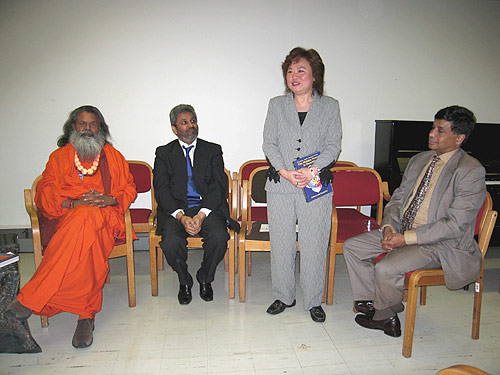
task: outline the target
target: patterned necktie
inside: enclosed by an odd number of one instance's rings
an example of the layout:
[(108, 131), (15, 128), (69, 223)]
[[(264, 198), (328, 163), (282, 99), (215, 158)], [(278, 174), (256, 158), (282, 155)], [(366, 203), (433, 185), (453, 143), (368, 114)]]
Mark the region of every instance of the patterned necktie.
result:
[(400, 233), (403, 233), (407, 230), (411, 229), (415, 218), (418, 211), (423, 201), (428, 188), (435, 165), (440, 159), (438, 155), (434, 155), (432, 160), (427, 169), (410, 204), (404, 213), (401, 220), (401, 224)]
[(200, 201), (200, 195), (197, 190), (195, 184), (193, 177), (193, 174), (191, 160), (189, 154), (190, 150), (195, 146), (192, 145), (188, 147), (182, 146), (186, 152), (186, 157), (187, 177), (187, 196), (188, 208), (195, 207), (199, 205)]

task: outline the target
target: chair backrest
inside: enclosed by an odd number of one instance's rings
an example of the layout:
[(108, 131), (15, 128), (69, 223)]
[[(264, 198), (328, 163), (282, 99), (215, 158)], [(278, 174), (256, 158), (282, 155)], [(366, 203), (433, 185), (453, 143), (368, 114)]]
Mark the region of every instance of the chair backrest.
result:
[(136, 232), (149, 232), (149, 224), (156, 215), (156, 209), (157, 209), (154, 198), (153, 176), (152, 167), (147, 163), (143, 161), (131, 160), (127, 160), (130, 172), (133, 177), (137, 192), (139, 194), (149, 193), (150, 197), (149, 199), (151, 208), (140, 208), (131, 206), (129, 210), (131, 215), (132, 224)]
[(478, 237), (478, 243), (483, 259), (488, 249), (489, 244), (492, 234), (497, 218), (497, 211), (492, 210), (492, 200), (491, 196), (488, 191), (486, 194), (485, 201), (482, 206), (477, 216), (475, 229), (475, 233)]
[[(37, 186), (38, 183), (43, 176), (39, 175), (40, 176), (37, 176), (32, 184), (32, 185), (31, 189), (26, 189), (24, 190), (25, 194), (25, 204), (27, 211), (29, 207), (28, 204), (28, 200), (35, 212), (39, 212), (38, 211), (35, 201), (35, 198)], [(28, 213), (30, 213), (29, 210)]]
[(256, 160), (251, 160), (247, 161), (241, 165), (238, 175), (238, 182), (240, 190), (242, 187), (242, 181), (246, 180), (247, 182), (249, 179), (250, 175), (254, 169), (260, 167), (264, 167), (264, 166), (268, 167), (267, 161), (264, 159), (254, 159)]
[(348, 161), (337, 160), (333, 167), (357, 167), (358, 165), (356, 163)]
[(336, 206), (360, 206), (377, 205), (377, 211), (376, 220), (379, 225), (382, 219), (383, 201), (383, 191), (382, 182), (379, 174), (374, 169), (361, 167), (335, 167), (331, 169), (334, 178), (332, 185), (334, 194), (333, 197), (333, 204)]
[[(266, 166), (261, 166), (256, 168), (250, 173), (248, 181), (247, 198), (247, 221), (250, 225), (256, 221), (267, 221), (267, 198), (265, 189), (266, 177), (268, 167), (266, 163)], [(253, 205), (252, 202), (258, 203), (262, 205)]]

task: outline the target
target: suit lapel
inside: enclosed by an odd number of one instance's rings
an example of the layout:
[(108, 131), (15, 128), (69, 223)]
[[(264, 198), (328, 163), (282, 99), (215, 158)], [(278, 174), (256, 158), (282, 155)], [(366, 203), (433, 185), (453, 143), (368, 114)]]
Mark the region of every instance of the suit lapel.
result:
[(176, 140), (173, 145), (172, 149), (170, 151), (170, 159), (171, 159), (174, 170), (178, 170), (182, 177), (183, 176), (187, 181), (187, 174), (186, 161), (184, 153), (178, 141)]
[(294, 101), (292, 92), (287, 94), (286, 107), (286, 119), (285, 124), (289, 125), (292, 128), (300, 128), (300, 123), (296, 107)]

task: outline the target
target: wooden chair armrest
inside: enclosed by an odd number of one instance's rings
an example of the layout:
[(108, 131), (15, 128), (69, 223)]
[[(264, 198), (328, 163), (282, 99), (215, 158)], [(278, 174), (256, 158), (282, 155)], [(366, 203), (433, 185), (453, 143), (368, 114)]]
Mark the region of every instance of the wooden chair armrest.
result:
[[(409, 278), (408, 283), (408, 289), (413, 288), (415, 288), (422, 285), (424, 285), (419, 282), (424, 278), (439, 278), (444, 276), (443, 271), (440, 267), (439, 269), (419, 269), (412, 272)], [(429, 285), (434, 285), (433, 281), (432, 283), (428, 284)]]
[(389, 192), (388, 182), (384, 181), (382, 182), (383, 192), (383, 199), (388, 202), (391, 200), (391, 194)]
[(25, 207), (27, 212), (31, 215), (32, 212), (35, 211), (32, 203), (32, 198), (31, 189), (24, 189), (24, 193)]

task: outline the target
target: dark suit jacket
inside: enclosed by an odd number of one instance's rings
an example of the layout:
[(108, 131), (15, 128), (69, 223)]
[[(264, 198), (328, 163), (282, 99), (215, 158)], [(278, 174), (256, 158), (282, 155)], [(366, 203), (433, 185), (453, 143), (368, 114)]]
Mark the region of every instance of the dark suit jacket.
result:
[[(156, 200), (158, 204), (158, 229), (162, 228), (166, 218), (178, 209), (187, 210), (187, 171), (184, 153), (177, 139), (165, 145), (157, 148), (153, 172), (154, 176), (153, 181)], [(228, 183), (227, 176), (224, 171), (224, 165), (221, 146), (198, 138), (194, 154), (193, 175), (196, 187), (201, 196), (201, 207), (209, 209), (214, 212), (221, 212), (230, 223), (231, 228), (235, 229), (229, 215), (229, 210), (226, 195)]]
[[(452, 157), (443, 169), (432, 194), (428, 214), (428, 223), (416, 228), (418, 245), (432, 247), (437, 250), (444, 273), (446, 284), (450, 289), (456, 289), (468, 284), (478, 278), (481, 264), (481, 255), (477, 242), (473, 239), (476, 217), (485, 199), (486, 192), (485, 177), (485, 169), (479, 162), (460, 148)], [(400, 221), (405, 205), (412, 197), (412, 192), (421, 171), (430, 160), (435, 152), (430, 150), (418, 154), (411, 159), (406, 169), (400, 186), (394, 192), (384, 211), (382, 226), (390, 223), (398, 232), (400, 228)]]

